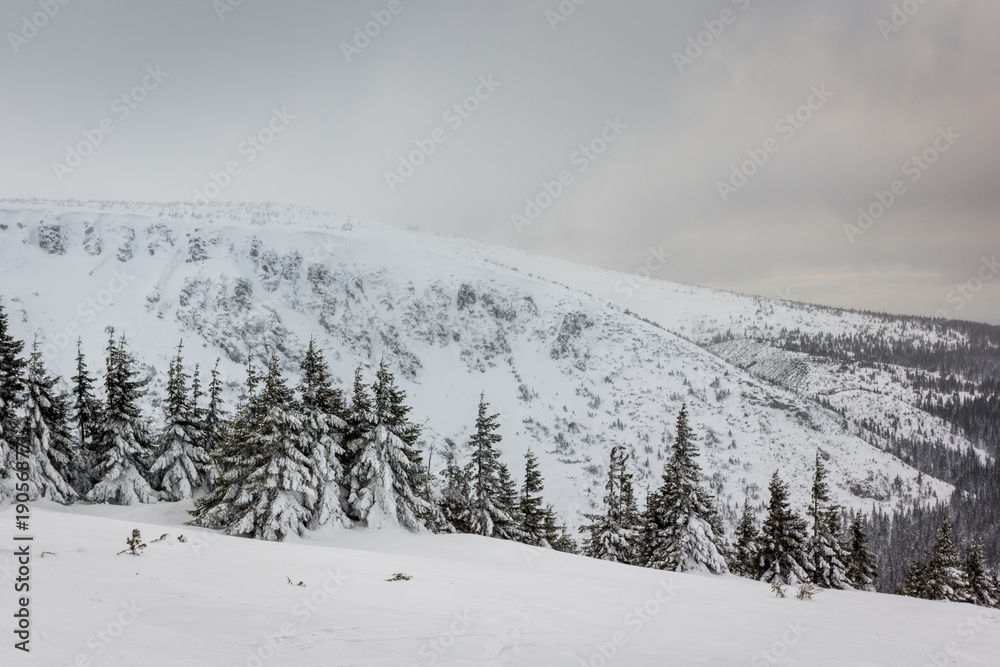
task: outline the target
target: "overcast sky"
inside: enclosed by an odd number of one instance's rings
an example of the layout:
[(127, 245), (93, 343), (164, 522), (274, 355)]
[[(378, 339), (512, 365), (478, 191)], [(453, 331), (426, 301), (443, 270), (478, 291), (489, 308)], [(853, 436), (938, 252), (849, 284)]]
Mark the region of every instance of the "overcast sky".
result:
[[(1000, 4), (993, 1), (902, 0), (896, 5), (882, 0), (693, 2), (581, 0), (546, 1), (378, 0), (348, 2), (236, 0), (5, 0), (0, 7), (0, 196), (190, 201), (197, 191), (217, 200), (273, 201), (303, 204), (405, 227), (474, 238), (628, 272), (646, 263), (651, 247), (672, 255), (656, 274), (659, 278), (832, 305), (1000, 322), (1000, 108)], [(237, 167), (224, 188), (207, 187), (228, 162)], [(858, 223), (859, 206), (873, 216)]]

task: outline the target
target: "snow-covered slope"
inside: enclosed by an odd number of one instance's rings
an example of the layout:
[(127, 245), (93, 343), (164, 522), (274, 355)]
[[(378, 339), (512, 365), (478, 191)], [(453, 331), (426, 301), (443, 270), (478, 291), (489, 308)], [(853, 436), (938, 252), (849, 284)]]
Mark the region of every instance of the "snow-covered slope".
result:
[[(1000, 651), (1000, 615), (996, 610), (871, 593), (822, 590), (813, 600), (777, 599), (767, 585), (731, 576), (676, 574), (615, 564), (469, 535), (415, 535), (400, 531), (319, 531), (308, 539), (276, 544), (222, 536), (182, 527), (184, 504), (133, 507), (89, 506), (60, 507), (42, 501), (32, 509), (31, 654), (16, 651), (10, 634), (0, 645), (0, 665), (99, 665), (215, 667), (523, 665), (529, 667), (626, 665), (630, 667), (764, 665), (846, 666), (995, 665)], [(139, 528), (148, 546), (142, 556), (117, 555), (133, 528)], [(13, 557), (5, 545), (0, 551), (0, 577), (8, 589)], [(0, 596), (0, 617), (11, 619), (15, 609), (11, 595)], [(13, 509), (0, 510), (0, 524), (13, 525)], [(411, 578), (392, 582), (398, 572)]]
[[(744, 369), (733, 354), (703, 348), (716, 333), (754, 326), (764, 308), (775, 326), (815, 326), (837, 331), (871, 324), (863, 314), (821, 310), (819, 316), (797, 305), (657, 281), (646, 282), (625, 302), (620, 290), (624, 275), (483, 244), (399, 230), (304, 209), (269, 206), (214, 206), (194, 211), (180, 205), (49, 202), (0, 202), (0, 297), (11, 312), (15, 332), (29, 340), (37, 335), (51, 366), (68, 378), (72, 373), (76, 335), (82, 336), (91, 367), (100, 367), (108, 325), (125, 334), (148, 366), (154, 389), (162, 387), (167, 361), (180, 339), (185, 339), (187, 360), (206, 369), (220, 355), (235, 400), (248, 356), (279, 355), (292, 373), (311, 336), (317, 338), (343, 385), (359, 363), (371, 368), (384, 357), (393, 364), (424, 428), (424, 447), (438, 452), (469, 437), (480, 391), (501, 415), (504, 457), (516, 473), (529, 446), (540, 455), (547, 496), (572, 524), (600, 497), (608, 451), (615, 444), (631, 447), (640, 488), (657, 482), (681, 404), (686, 402), (700, 440), (702, 468), (724, 503), (758, 498), (773, 470), (780, 469), (800, 501), (805, 497), (816, 451), (826, 458), (836, 499), (848, 507), (893, 506), (916, 498), (945, 499), (952, 487), (927, 475), (919, 485), (917, 471), (858, 436), (850, 421), (818, 404), (808, 391)], [(870, 395), (858, 394), (844, 399), (855, 409), (875, 413), (882, 409)], [(946, 432), (943, 423), (921, 412), (922, 430)], [(435, 469), (443, 457), (430, 455)]]
[(710, 351), (763, 379), (806, 395), (821, 397), (847, 417), (859, 435), (883, 448), (889, 439), (907, 438), (941, 445), (964, 452), (975, 450), (981, 461), (992, 459), (988, 454), (947, 423), (917, 407), (922, 392), (913, 390), (905, 381), (906, 369), (885, 364), (875, 368), (863, 368), (856, 365), (820, 360), (805, 353), (783, 350), (755, 340), (737, 339), (707, 346)]

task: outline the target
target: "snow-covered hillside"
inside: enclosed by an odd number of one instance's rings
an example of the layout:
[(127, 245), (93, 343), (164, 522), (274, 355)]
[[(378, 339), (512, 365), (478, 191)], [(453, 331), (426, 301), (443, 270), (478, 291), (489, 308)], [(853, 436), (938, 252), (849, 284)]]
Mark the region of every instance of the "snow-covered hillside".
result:
[[(678, 574), (626, 566), (470, 535), (415, 535), (402, 531), (327, 530), (279, 544), (227, 537), (182, 526), (188, 503), (126, 508), (96, 505), (65, 508), (43, 501), (32, 509), (32, 653), (16, 652), (10, 639), (0, 644), (0, 664), (52, 666), (67, 665), (305, 666), (528, 665), (534, 666), (789, 665), (829, 666), (992, 665), (1000, 653), (1000, 615), (993, 609), (870, 593), (823, 590), (813, 600), (777, 599), (765, 584), (730, 576)], [(140, 556), (117, 555), (133, 528), (139, 528), (148, 546)], [(13, 578), (11, 550), (0, 550), (0, 579)], [(0, 614), (10, 619), (14, 600), (0, 597)], [(0, 510), (0, 522), (13, 524), (13, 509)]]
[[(787, 351), (751, 339), (736, 339), (707, 347), (710, 351), (763, 379), (807, 395), (822, 397), (849, 417), (859, 435), (884, 447), (887, 437), (905, 437), (942, 445), (965, 452), (974, 449), (982, 460), (990, 459), (989, 455), (944, 421), (921, 410), (915, 404), (921, 396), (904, 382), (905, 369), (895, 367), (865, 368), (816, 359), (804, 353)], [(889, 434), (879, 437), (872, 434), (873, 429)]]
[[(221, 355), (231, 404), (240, 390), (248, 357), (277, 354), (293, 373), (311, 337), (317, 338), (343, 387), (359, 363), (371, 369), (384, 357), (393, 364), (414, 408), (413, 416), (424, 425), (423, 447), (439, 452), (451, 441), (461, 446), (470, 434), (480, 391), (501, 415), (504, 456), (516, 473), (529, 446), (540, 456), (547, 496), (573, 525), (600, 495), (608, 453), (613, 444), (631, 448), (640, 488), (658, 481), (678, 410), (686, 402), (701, 446), (701, 465), (724, 503), (760, 498), (771, 472), (780, 468), (800, 502), (804, 499), (817, 449), (826, 460), (836, 500), (848, 507), (896, 506), (916, 498), (944, 500), (952, 487), (917, 471), (859, 435), (852, 415), (881, 413), (885, 399), (905, 402), (898, 391), (841, 393), (847, 419), (816, 402), (813, 395), (830, 388), (809, 370), (797, 382), (813, 382), (807, 392), (784, 373), (768, 375), (742, 368), (744, 360), (728, 348), (705, 349), (716, 334), (759, 328), (763, 312), (770, 326), (838, 331), (877, 326), (872, 316), (815, 308), (658, 281), (644, 282), (625, 299), (624, 275), (479, 243), (399, 230), (299, 208), (219, 205), (192, 210), (182, 205), (55, 202), (0, 202), (0, 292), (15, 334), (30, 341), (36, 335), (52, 368), (67, 377), (72, 374), (76, 335), (81, 335), (91, 366), (100, 368), (109, 325), (127, 336), (153, 380), (155, 403), (174, 347), (184, 338), (188, 360), (208, 367)], [(936, 418), (920, 412), (902, 427), (944, 436), (957, 449), (971, 446)], [(435, 469), (443, 457), (430, 455)]]

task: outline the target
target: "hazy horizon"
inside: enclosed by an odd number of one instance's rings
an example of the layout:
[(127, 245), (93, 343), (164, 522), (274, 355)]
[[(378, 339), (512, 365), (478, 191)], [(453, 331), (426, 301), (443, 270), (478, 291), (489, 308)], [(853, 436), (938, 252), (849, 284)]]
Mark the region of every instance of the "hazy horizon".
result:
[(272, 201), (309, 206), (407, 228), (470, 238), (625, 272), (641, 268), (654, 250), (668, 254), (655, 278), (837, 307), (1000, 323), (1000, 175), (999, 45), (991, 36), (1000, 23), (1000, 5), (849, 1), (838, 4), (725, 0), (689, 7), (573, 0), (524, 3), (388, 0), (346, 4), (292, 2), (274, 5), (252, 0), (106, 2), (96, 6), (64, 0), (15, 0), (0, 7), (0, 71), (7, 93), (0, 102), (0, 197), (150, 201)]

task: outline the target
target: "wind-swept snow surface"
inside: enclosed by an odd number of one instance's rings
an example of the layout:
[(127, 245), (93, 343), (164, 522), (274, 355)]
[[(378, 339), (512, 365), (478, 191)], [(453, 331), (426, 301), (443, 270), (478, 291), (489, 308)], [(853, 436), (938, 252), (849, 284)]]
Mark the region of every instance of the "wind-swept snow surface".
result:
[[(139, 507), (77, 506), (66, 508), (42, 501), (33, 507), (32, 634), (30, 655), (15, 650), (10, 636), (0, 644), (0, 665), (88, 665), (230, 667), (483, 665), (660, 667), (758, 665), (846, 666), (996, 665), (1000, 650), (1000, 612), (967, 605), (858, 592), (822, 591), (813, 600), (777, 599), (767, 585), (730, 576), (684, 575), (630, 567), (481, 537), (326, 529), (305, 540), (270, 543), (227, 537), (181, 525), (190, 502)], [(148, 546), (140, 556), (117, 555), (133, 528), (139, 528)], [(12, 555), (6, 547), (0, 553), (3, 579), (13, 578)], [(7, 593), (0, 600), (0, 614), (10, 619), (14, 603)], [(13, 509), (0, 510), (0, 524), (13, 525)]]

